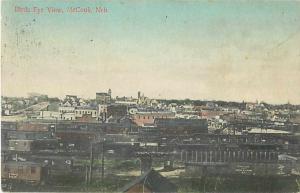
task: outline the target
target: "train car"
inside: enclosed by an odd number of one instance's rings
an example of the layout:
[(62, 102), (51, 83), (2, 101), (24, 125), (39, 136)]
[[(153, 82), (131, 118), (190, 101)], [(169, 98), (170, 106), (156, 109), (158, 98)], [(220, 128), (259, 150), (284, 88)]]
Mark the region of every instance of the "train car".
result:
[(10, 161), (12, 162), (6, 162), (2, 163), (1, 174), (1, 178), (6, 180), (21, 181), (33, 184), (40, 184), (47, 176), (47, 168), (42, 164), (37, 163), (33, 162), (14, 162)]
[(208, 133), (208, 124), (206, 119), (182, 119), (178, 118), (174, 119), (164, 119), (158, 118), (160, 119), (155, 119), (155, 124), (160, 131), (161, 135), (180, 135), (185, 134), (187, 135), (201, 133)]
[(57, 131), (56, 133), (56, 137), (57, 137), (62, 148), (68, 151), (84, 151), (89, 150), (90, 146), (90, 143), (95, 140), (98, 139), (100, 134), (96, 132), (88, 131), (75, 131), (77, 130), (70, 131), (64, 130), (66, 131)]
[(58, 140), (56, 139), (43, 139), (29, 140), (19, 139), (15, 139), (13, 140), (9, 140), (8, 150), (12, 151), (27, 152), (33, 152), (47, 150), (54, 150), (58, 148), (59, 148)]
[(38, 123), (32, 122), (21, 122), (17, 123), (17, 127), (16, 130), (19, 131), (25, 131), (40, 132), (44, 131), (45, 132), (50, 130), (50, 124), (46, 123), (40, 123), (36, 122)]

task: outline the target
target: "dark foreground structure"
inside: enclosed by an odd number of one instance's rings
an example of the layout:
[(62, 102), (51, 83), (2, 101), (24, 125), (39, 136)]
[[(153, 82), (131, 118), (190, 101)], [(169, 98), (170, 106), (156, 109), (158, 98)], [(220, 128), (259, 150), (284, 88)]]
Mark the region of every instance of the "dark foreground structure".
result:
[(164, 177), (154, 170), (152, 169), (147, 172), (146, 172), (142, 175), (122, 188), (121, 187), (120, 192), (125, 193), (138, 193), (142, 192), (153, 193), (175, 193), (177, 192), (177, 188), (174, 184)]

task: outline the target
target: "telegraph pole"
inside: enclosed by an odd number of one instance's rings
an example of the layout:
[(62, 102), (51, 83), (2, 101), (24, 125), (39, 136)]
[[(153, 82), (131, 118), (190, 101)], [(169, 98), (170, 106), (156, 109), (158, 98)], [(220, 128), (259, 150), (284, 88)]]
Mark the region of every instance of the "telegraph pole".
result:
[(88, 181), (89, 185), (90, 185), (92, 181), (92, 177), (93, 165), (93, 143), (91, 143), (90, 159), (89, 174)]
[(85, 181), (86, 189), (88, 186), (88, 167), (89, 166), (85, 165)]
[(104, 154), (105, 150), (104, 147), (105, 139), (104, 140), (102, 143), (102, 157), (101, 168), (102, 166), (101, 172), (101, 176), (103, 182), (104, 179)]
[(103, 193), (104, 191), (104, 166), (105, 156), (104, 158), (105, 152), (105, 137), (102, 142), (102, 150), (101, 165), (101, 187)]

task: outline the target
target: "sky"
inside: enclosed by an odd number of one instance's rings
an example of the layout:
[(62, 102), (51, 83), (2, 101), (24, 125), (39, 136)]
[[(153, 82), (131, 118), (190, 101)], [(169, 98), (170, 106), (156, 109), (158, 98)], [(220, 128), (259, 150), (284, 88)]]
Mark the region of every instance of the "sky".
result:
[[(2, 5), (1, 40), (1, 91), (3, 96), (25, 96), (32, 91), (59, 97), (72, 93), (84, 98), (95, 98), (95, 93), (106, 91), (111, 87), (113, 96), (137, 96), (137, 91), (141, 91), (147, 96), (154, 98), (216, 100), (239, 101), (263, 101), (271, 103), (285, 103), (300, 104), (300, 1), (188, 1), (173, 1), (169, 0), (145, 1), (75, 0), (34, 0), (3, 0)], [(44, 13), (22, 13), (14, 11), (16, 7), (43, 8)], [(91, 8), (92, 13), (67, 13), (69, 7)], [(65, 13), (48, 13), (47, 7), (61, 8)], [(95, 13), (95, 7), (107, 8), (107, 13)]]

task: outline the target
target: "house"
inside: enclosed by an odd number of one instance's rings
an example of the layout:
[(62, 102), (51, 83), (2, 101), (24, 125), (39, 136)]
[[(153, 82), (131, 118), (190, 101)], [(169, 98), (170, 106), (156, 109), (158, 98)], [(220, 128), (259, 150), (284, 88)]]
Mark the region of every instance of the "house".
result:
[(3, 116), (7, 116), (11, 115), (11, 110), (9, 109), (2, 109), (2, 114)]
[(75, 95), (66, 95), (65, 100), (64, 98), (63, 104), (65, 104), (65, 106), (70, 106), (68, 105), (74, 106), (78, 106), (79, 104), (79, 98)]
[(87, 105), (84, 99), (80, 98), (79, 98), (75, 95), (66, 95), (65, 99), (64, 99), (60, 105), (61, 106), (68, 107), (72, 107), (83, 106)]
[(124, 186), (119, 192), (128, 193), (143, 193), (141, 192), (150, 193), (173, 193), (177, 192), (177, 188), (174, 184), (157, 172), (152, 169), (147, 172), (146, 172), (136, 179), (130, 183)]
[(4, 102), (1, 106), (2, 107), (2, 111), (1, 114), (5, 116), (11, 115), (12, 109), (12, 104)]

